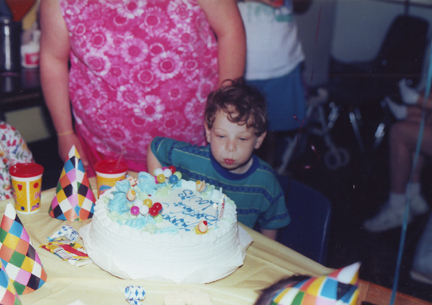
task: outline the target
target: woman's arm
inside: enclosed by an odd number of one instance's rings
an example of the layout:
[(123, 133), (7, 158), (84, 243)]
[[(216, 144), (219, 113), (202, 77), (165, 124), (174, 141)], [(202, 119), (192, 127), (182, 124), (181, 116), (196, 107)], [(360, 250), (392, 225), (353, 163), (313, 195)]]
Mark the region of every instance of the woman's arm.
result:
[(153, 175), (154, 170), (158, 168), (162, 168), (162, 166), (154, 154), (151, 149), (151, 142), (148, 147), (147, 154), (147, 169), (149, 174)]
[(198, 3), (205, 13), (210, 24), (217, 37), (218, 43), (219, 86), (225, 79), (234, 79), (243, 76), (245, 67), (246, 45), (246, 36), (241, 17), (235, 0), (198, 0)]
[(58, 136), (59, 146), (59, 154), (63, 160), (67, 160), (69, 151), (74, 144), (78, 150), (85, 167), (88, 163), (77, 137), (73, 132), (72, 116), (69, 97), (68, 68), (70, 48), (67, 28), (61, 13), (59, 0), (42, 0), (40, 6), (41, 45), (40, 54), (40, 72), (42, 89), (45, 101), (52, 118)]
[(277, 234), (278, 231), (276, 230), (271, 230), (261, 229), (261, 233), (265, 236), (273, 240), (276, 240)]

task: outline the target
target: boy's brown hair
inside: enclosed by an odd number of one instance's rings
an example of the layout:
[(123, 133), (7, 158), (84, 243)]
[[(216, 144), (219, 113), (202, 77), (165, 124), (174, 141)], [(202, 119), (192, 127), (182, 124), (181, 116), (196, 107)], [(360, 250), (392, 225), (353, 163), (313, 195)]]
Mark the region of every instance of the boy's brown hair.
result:
[(210, 93), (207, 99), (207, 103), (205, 111), (205, 122), (210, 130), (211, 129), (215, 120), (216, 113), (220, 110), (227, 113), (229, 121), (241, 125), (245, 124), (249, 128), (253, 127), (255, 130), (255, 135), (258, 136), (262, 135), (267, 129), (268, 122), (267, 107), (265, 99), (258, 90), (246, 84), (242, 77), (235, 80), (225, 80), (220, 88)]

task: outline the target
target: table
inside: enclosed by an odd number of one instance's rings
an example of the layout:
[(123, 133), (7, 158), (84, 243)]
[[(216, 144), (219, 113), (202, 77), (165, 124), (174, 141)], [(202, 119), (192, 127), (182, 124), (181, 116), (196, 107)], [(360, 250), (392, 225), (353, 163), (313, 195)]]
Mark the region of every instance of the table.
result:
[[(91, 221), (73, 222), (55, 219), (48, 215), (48, 210), (55, 193), (55, 189), (50, 189), (42, 192), (40, 212), (32, 215), (26, 215), (18, 214), (30, 237), (40, 257), (44, 268), (48, 275), (47, 282), (39, 289), (29, 294), (20, 296), (23, 305), (35, 304), (40, 305), (67, 305), (79, 299), (87, 305), (96, 304), (127, 304), (124, 298), (124, 289), (129, 285), (135, 285), (142, 286), (146, 292), (146, 297), (142, 304), (163, 304), (163, 298), (170, 291), (186, 287), (196, 287), (211, 294), (214, 304), (253, 304), (260, 290), (280, 279), (295, 274), (305, 274), (315, 276), (328, 273), (333, 270), (323, 266), (249, 228), (242, 226), (252, 237), (254, 241), (247, 251), (246, 258), (242, 267), (232, 274), (224, 279), (206, 285), (180, 284), (165, 282), (155, 282), (140, 280), (125, 280), (115, 277), (93, 264), (76, 267), (71, 265), (38, 246), (47, 242), (46, 237), (50, 236), (67, 223), (77, 230)], [(362, 281), (361, 300), (373, 301), (376, 294), (376, 288), (383, 288), (377, 285)], [(413, 303), (406, 302), (402, 294), (398, 296), (396, 304), (430, 304), (422, 301)], [(2, 218), (7, 201), (0, 201), (0, 215)], [(96, 190), (95, 178), (90, 178), (92, 189)], [(383, 292), (386, 298), (389, 291), (384, 288)], [(382, 293), (377, 300), (384, 300)], [(380, 305), (384, 303), (374, 303)]]

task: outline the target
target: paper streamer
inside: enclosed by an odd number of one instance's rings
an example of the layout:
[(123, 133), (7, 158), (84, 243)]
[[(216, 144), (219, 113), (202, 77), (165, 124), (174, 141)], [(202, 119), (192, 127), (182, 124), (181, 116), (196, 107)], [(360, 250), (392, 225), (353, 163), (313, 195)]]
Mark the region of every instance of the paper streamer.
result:
[(125, 289), (125, 298), (129, 304), (134, 305), (140, 305), (143, 304), (139, 301), (142, 300), (143, 300), (145, 296), (145, 291), (142, 287), (138, 286), (127, 286)]

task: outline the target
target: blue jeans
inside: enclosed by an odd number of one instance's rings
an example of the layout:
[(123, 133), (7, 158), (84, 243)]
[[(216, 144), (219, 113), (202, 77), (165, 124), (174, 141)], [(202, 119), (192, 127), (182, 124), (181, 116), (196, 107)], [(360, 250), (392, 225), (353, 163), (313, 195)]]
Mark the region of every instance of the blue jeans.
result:
[(424, 274), (432, 274), (432, 215), (431, 213), (427, 224), (417, 245), (417, 246), (413, 262), (413, 268), (414, 270)]

